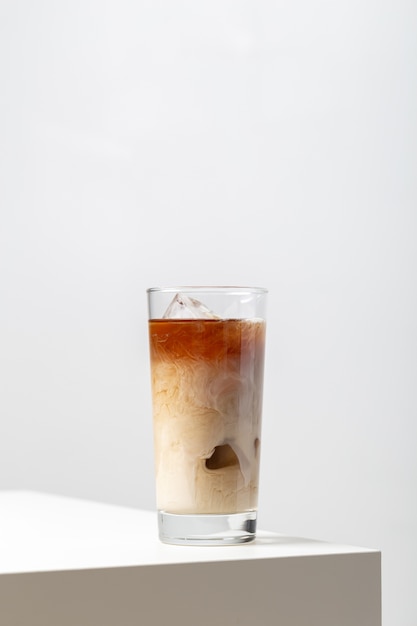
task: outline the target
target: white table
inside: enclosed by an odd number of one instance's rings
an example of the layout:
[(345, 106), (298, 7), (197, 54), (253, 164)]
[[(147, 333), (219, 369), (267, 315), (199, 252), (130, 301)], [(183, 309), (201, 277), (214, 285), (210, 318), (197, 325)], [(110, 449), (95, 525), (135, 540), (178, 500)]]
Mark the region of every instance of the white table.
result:
[(0, 491), (0, 626), (127, 626), (135, 625), (204, 626), (233, 625), (246, 626), (381, 626), (380, 551), (260, 532), (255, 542), (239, 546), (205, 547), (163, 545), (158, 539), (156, 513), (34, 492)]

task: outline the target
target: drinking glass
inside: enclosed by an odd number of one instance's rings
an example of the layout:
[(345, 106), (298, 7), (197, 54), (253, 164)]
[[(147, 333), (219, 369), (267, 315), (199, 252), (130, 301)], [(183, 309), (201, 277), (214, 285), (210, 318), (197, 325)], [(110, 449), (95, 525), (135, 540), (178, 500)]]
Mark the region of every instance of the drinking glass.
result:
[(148, 289), (149, 333), (156, 489), (159, 536), (164, 543), (202, 545), (238, 544), (252, 541), (256, 534), (259, 476), (266, 320), (266, 304), (267, 290), (263, 288), (218, 286), (214, 287), (160, 287)]

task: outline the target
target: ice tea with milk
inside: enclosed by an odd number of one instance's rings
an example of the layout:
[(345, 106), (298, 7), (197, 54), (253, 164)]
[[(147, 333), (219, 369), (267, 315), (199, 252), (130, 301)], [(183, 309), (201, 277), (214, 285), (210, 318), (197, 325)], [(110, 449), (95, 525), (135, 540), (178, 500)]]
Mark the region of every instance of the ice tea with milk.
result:
[(177, 514), (229, 514), (257, 510), (258, 495), (265, 333), (265, 321), (261, 319), (221, 319), (207, 314), (207, 318), (193, 319), (150, 319), (149, 327), (155, 456), (157, 508), (161, 511)]

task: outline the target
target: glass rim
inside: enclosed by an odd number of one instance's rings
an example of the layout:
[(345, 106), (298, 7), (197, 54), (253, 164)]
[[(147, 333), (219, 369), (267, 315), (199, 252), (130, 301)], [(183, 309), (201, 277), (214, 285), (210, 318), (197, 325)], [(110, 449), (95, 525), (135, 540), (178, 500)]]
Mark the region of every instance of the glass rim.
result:
[(185, 292), (194, 293), (200, 292), (201, 293), (224, 293), (240, 295), (249, 294), (268, 294), (268, 289), (261, 287), (235, 286), (196, 286), (171, 286), (151, 287), (146, 290), (147, 294), (154, 293), (181, 293)]

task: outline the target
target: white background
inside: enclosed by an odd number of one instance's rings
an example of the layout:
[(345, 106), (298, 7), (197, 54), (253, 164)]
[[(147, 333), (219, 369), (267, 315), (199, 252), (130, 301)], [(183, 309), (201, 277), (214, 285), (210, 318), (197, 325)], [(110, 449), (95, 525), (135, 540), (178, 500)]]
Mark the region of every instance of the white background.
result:
[(153, 470), (145, 288), (162, 284), (243, 284), (269, 287), (269, 298), (260, 512), (260, 527), (285, 533), (381, 548), (383, 555), (383, 626), (416, 626), (415, 596), (417, 573), (417, 416), (416, 177), (417, 155), (417, 7), (413, 1), (225, 0), (211, 2), (142, 0), (0, 1), (0, 386), (0, 489), (29, 488), (145, 508), (154, 507)]

